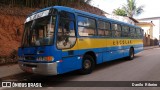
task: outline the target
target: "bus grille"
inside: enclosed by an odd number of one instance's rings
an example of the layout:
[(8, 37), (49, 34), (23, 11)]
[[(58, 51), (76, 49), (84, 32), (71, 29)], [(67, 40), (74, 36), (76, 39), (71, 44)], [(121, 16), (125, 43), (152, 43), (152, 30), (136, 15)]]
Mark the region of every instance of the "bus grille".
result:
[(27, 56), (26, 55), (25, 60), (36, 60), (36, 58), (32, 56)]

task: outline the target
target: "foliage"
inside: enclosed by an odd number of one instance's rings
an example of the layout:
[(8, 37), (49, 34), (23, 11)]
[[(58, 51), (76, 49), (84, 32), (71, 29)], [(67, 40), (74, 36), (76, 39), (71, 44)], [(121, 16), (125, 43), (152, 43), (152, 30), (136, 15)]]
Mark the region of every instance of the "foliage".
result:
[(118, 9), (114, 9), (113, 13), (116, 15), (123, 16), (127, 16), (127, 15), (124, 9), (120, 8), (116, 8)]
[(141, 6), (137, 7), (136, 0), (127, 0), (127, 4), (122, 6), (124, 7), (123, 8), (126, 12), (128, 17), (133, 17), (133, 16), (141, 14), (143, 11), (144, 6)]
[(84, 1), (88, 4), (90, 4), (92, 0), (86, 0)]

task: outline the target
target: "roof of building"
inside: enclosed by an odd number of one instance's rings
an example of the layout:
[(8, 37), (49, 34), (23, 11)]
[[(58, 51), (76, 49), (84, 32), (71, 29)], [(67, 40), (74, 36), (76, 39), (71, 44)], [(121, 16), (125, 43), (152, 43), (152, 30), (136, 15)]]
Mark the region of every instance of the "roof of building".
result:
[(149, 25), (156, 26), (151, 22), (141, 22), (137, 23), (137, 25)]
[(151, 20), (156, 19), (160, 19), (160, 17), (148, 17), (150, 18), (146, 18), (136, 19), (139, 20), (148, 20), (153, 19)]
[(128, 18), (130, 19), (136, 23), (139, 23), (139, 21), (131, 17)]

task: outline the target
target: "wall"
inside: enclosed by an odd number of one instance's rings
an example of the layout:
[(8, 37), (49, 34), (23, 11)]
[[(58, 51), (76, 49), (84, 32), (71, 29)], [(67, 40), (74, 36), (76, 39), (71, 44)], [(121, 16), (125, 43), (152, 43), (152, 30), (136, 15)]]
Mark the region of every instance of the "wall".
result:
[(153, 22), (155, 26), (153, 28), (153, 36), (154, 40), (156, 37), (159, 41), (160, 39), (159, 35), (160, 33), (160, 18), (156, 19), (151, 19), (141, 20), (138, 21), (142, 22), (151, 22), (152, 20), (152, 24)]

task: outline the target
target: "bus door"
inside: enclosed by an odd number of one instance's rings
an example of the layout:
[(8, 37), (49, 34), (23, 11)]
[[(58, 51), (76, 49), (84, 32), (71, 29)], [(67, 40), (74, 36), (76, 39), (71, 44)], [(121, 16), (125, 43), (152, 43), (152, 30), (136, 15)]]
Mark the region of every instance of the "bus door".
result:
[(59, 15), (59, 22), (58, 26), (57, 39), (57, 48), (60, 50), (62, 50), (62, 62), (60, 66), (61, 66), (60, 70), (58, 70), (62, 73), (66, 72), (80, 68), (80, 64), (78, 67), (78, 62), (77, 57), (78, 53), (76, 42), (75, 21), (75, 15), (72, 13), (64, 11), (61, 11)]

